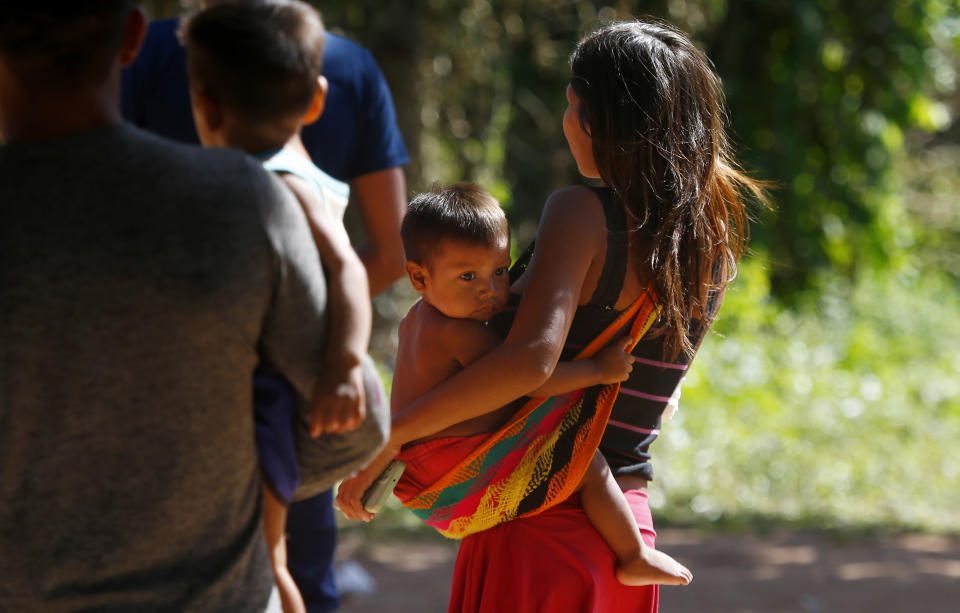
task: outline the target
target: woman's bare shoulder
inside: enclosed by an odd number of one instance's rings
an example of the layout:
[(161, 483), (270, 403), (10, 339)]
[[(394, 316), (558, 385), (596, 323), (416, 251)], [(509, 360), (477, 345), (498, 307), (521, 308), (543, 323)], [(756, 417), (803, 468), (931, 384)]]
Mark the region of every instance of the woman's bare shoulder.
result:
[(595, 191), (585, 186), (567, 186), (554, 192), (548, 197), (544, 209), (544, 218), (549, 218), (554, 221), (566, 222), (582, 230), (605, 228), (605, 221), (602, 202)]
[(587, 186), (579, 185), (573, 185), (558, 189), (551, 194), (547, 200), (547, 206), (570, 206), (578, 203), (582, 206), (588, 204), (595, 206), (602, 211), (602, 204), (599, 197), (595, 191)]
[(583, 186), (569, 186), (553, 192), (546, 202), (538, 231), (538, 249), (545, 238), (549, 238), (550, 242), (570, 245), (569, 241), (576, 239), (579, 243), (595, 244), (599, 245), (606, 233), (606, 223), (602, 203), (598, 195), (590, 188)]

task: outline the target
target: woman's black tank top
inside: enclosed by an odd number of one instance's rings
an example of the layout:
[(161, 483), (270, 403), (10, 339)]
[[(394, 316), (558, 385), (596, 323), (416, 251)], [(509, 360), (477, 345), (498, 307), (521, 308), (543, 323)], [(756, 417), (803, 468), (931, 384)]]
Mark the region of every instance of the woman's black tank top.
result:
[[(636, 361), (630, 378), (622, 384), (600, 447), (615, 476), (632, 475), (650, 480), (654, 476), (648, 448), (659, 435), (661, 414), (686, 371), (690, 361), (681, 355), (674, 361), (664, 361), (664, 337), (657, 321), (633, 351)], [(624, 207), (617, 202), (610, 188), (592, 187), (603, 205), (608, 235), (604, 266), (595, 291), (588, 302), (577, 307), (561, 356), (561, 360), (568, 360), (617, 319), (621, 312), (614, 308), (624, 284), (627, 271), (628, 233)], [(506, 338), (521, 296), (512, 293), (507, 307), (490, 322), (501, 337)], [(511, 269), (511, 282), (515, 281), (527, 267), (535, 249), (532, 243)], [(693, 343), (697, 347), (706, 328), (694, 321), (694, 327), (700, 331)]]

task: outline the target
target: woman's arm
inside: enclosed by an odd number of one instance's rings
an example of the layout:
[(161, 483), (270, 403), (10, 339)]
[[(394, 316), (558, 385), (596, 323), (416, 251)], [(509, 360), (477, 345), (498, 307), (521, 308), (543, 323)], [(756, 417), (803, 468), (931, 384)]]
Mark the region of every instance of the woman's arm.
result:
[(595, 193), (585, 187), (572, 187), (555, 192), (547, 201), (537, 234), (537, 248), (528, 272), (529, 282), (510, 333), (504, 342), (394, 416), (390, 448), (398, 450), (403, 444), (480, 415), (529, 393), (546, 382), (556, 365), (581, 296), (585, 279), (595, 258), (604, 252), (606, 226), (602, 206)]
[[(501, 340), (489, 327), (472, 320), (443, 318), (440, 324), (428, 338), (420, 338), (423, 342), (441, 355), (451, 357), (464, 368), (500, 344)], [(399, 452), (399, 445), (392, 446), (388, 444), (362, 469), (352, 476), (343, 480), (338, 487), (337, 504), (346, 518), (369, 521), (375, 516), (361, 505), (364, 494), (389, 465)], [(421, 305), (421, 308), (432, 309), (429, 305)], [(401, 338), (405, 335), (401, 327)], [(394, 396), (395, 403), (398, 396)]]

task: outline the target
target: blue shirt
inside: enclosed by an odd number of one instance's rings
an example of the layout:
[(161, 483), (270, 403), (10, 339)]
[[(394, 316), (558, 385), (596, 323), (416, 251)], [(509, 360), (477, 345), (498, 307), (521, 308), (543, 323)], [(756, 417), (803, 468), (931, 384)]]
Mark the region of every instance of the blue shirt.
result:
[[(323, 115), (319, 120), (303, 129), (302, 139), (315, 164), (334, 178), (346, 182), (365, 174), (407, 164), (409, 158), (396, 122), (395, 110), (387, 84), (371, 53), (361, 46), (343, 37), (326, 33), (323, 73), (330, 85)], [(185, 53), (176, 36), (179, 18), (153, 21), (135, 64), (123, 71), (121, 105), (123, 116), (135, 125), (165, 137), (191, 144), (199, 143), (191, 111)]]

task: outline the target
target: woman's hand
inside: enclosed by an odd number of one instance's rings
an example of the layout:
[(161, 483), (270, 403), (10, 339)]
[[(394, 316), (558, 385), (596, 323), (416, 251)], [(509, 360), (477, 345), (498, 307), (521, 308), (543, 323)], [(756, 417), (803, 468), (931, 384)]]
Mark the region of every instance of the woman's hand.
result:
[(612, 342), (595, 354), (591, 359), (599, 371), (600, 383), (607, 384), (617, 383), (627, 380), (633, 369), (634, 358), (629, 352), (633, 339), (629, 336), (624, 336)]
[(362, 501), (363, 495), (395, 458), (399, 453), (401, 445), (391, 440), (374, 458), (368, 465), (352, 477), (341, 482), (337, 494), (337, 505), (346, 518), (369, 522), (375, 515), (364, 510)]

